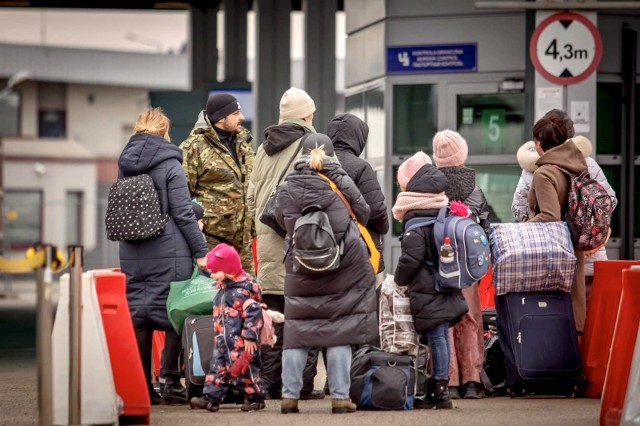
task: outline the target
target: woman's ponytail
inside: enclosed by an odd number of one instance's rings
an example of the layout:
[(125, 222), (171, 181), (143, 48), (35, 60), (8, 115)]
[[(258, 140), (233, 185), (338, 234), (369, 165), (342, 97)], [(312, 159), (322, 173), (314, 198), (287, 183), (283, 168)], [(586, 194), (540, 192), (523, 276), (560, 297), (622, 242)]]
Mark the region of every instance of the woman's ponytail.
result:
[(309, 155), (309, 159), (308, 163), (311, 169), (317, 171), (321, 171), (323, 167), (323, 162), (325, 155), (324, 145), (320, 147), (317, 147), (312, 150)]

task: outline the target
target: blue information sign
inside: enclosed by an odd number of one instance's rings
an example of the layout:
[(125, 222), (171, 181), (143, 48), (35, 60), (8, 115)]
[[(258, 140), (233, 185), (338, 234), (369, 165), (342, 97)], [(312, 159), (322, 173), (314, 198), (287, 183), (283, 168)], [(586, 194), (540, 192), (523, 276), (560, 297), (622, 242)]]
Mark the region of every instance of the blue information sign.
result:
[(395, 46), (387, 48), (387, 73), (436, 73), (459, 72), (473, 72), (477, 71), (477, 43), (467, 43), (465, 44), (431, 45), (415, 46)]

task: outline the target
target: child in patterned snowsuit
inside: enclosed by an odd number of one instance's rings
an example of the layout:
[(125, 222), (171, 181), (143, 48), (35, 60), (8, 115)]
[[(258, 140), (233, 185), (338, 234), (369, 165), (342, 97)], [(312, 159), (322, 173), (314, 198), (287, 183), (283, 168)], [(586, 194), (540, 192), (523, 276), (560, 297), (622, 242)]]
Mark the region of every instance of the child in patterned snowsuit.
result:
[[(234, 248), (226, 244), (219, 244), (207, 254), (207, 266), (216, 280), (216, 287), (220, 289), (213, 302), (214, 351), (205, 383), (203, 397), (193, 397), (190, 402), (191, 408), (201, 408), (215, 413), (224, 399), (229, 388), (233, 386), (246, 396), (241, 411), (256, 411), (264, 408), (265, 393), (260, 378), (261, 367), (259, 337), (263, 322), (261, 305), (262, 289), (259, 283), (242, 269), (240, 257)], [(249, 304), (243, 309), (244, 302), (251, 298), (258, 302)]]

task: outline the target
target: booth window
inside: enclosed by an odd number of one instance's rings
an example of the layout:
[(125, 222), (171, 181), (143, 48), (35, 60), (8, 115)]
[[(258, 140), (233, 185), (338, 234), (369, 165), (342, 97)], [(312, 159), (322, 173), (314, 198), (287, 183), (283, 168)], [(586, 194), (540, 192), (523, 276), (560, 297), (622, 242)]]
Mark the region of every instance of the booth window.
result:
[(457, 104), (457, 114), (458, 132), (468, 141), (469, 155), (515, 154), (518, 148), (525, 142), (531, 138), (525, 134), (524, 123), (524, 108), (525, 102), (523, 93), (498, 93), (494, 94), (472, 94), (458, 95)]
[(400, 155), (412, 154), (420, 150), (431, 151), (431, 138), (437, 131), (437, 97), (436, 86), (431, 84), (421, 84), (417, 85), (393, 85), (393, 155)]
[(68, 191), (66, 194), (66, 243), (76, 245), (81, 244), (82, 216), (83, 193), (79, 191)]
[(20, 95), (16, 92), (11, 92), (4, 96), (0, 97), (0, 137), (5, 136), (19, 136), (20, 132)]
[(8, 190), (5, 192), (3, 209), (4, 215), (4, 244), (11, 250), (17, 250), (24, 249), (31, 246), (35, 243), (42, 241), (42, 229), (43, 209), (42, 205), (43, 193), (39, 190), (22, 190), (18, 191), (14, 190)]
[(522, 170), (518, 165), (473, 165), (472, 167), (476, 172), (476, 185), (481, 188), (486, 198), (490, 214), (489, 219), (490, 223), (497, 223), (514, 222), (515, 219), (511, 209), (514, 193), (518, 183)]
[(62, 138), (66, 138), (66, 112), (63, 111), (39, 110), (38, 121), (39, 137)]

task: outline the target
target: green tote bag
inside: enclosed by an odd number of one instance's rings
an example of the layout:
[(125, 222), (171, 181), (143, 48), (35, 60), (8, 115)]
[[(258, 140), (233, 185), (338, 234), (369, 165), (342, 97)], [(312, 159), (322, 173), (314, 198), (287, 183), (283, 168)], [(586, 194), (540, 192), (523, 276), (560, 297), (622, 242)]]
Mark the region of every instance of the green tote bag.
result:
[(199, 274), (199, 268), (196, 266), (192, 275), (188, 280), (182, 281), (174, 281), (170, 283), (170, 291), (167, 300), (167, 311), (170, 322), (178, 334), (181, 334), (184, 324), (184, 320), (191, 315), (206, 315), (212, 313), (212, 302), (218, 290), (212, 288), (216, 280)]

